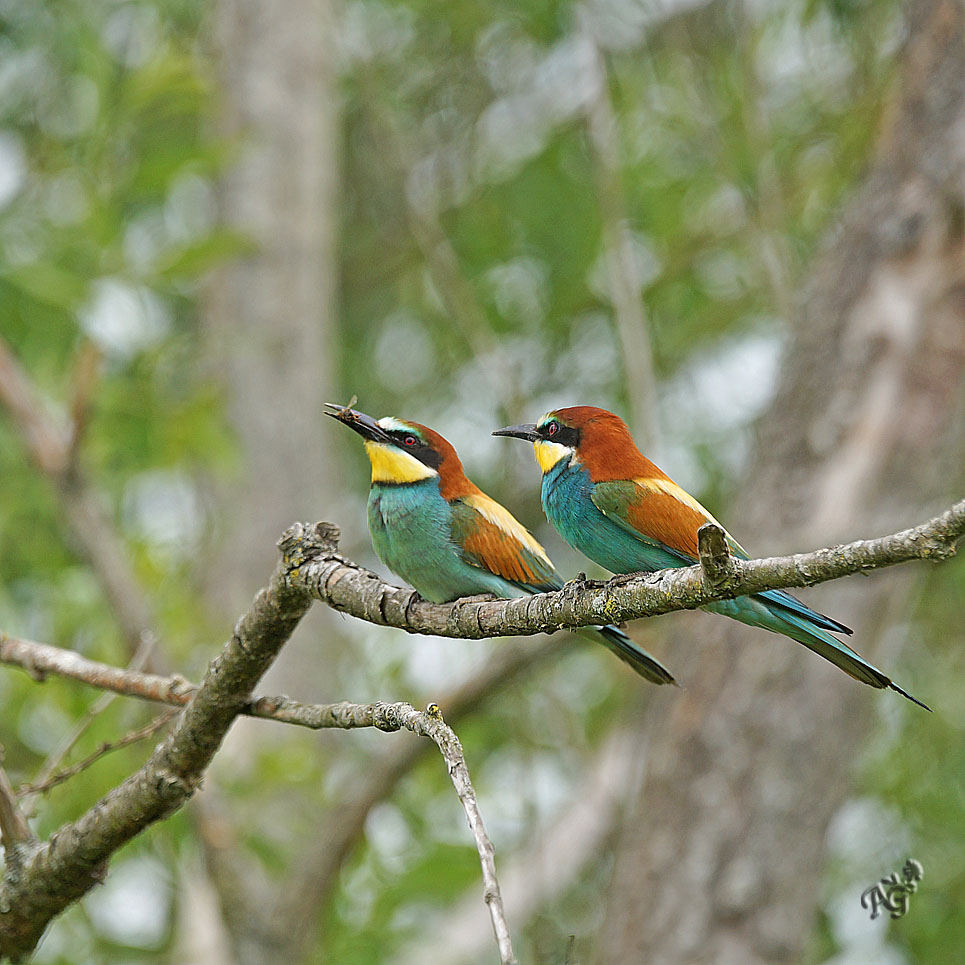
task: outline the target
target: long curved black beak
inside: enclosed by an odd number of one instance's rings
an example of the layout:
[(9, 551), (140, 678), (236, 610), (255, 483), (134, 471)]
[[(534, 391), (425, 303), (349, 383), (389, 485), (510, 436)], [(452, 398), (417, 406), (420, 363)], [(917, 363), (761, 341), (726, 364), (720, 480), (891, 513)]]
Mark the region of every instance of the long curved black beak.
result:
[(510, 426), (498, 429), (492, 432), (492, 436), (504, 436), (517, 438), (532, 442), (540, 438), (539, 434), (537, 433), (535, 424), (524, 424), (522, 425)]
[(390, 443), (391, 439), (382, 427), (372, 417), (346, 406), (330, 403), (324, 403), (327, 410), (326, 414), (336, 419), (355, 431), (365, 439), (381, 443)]

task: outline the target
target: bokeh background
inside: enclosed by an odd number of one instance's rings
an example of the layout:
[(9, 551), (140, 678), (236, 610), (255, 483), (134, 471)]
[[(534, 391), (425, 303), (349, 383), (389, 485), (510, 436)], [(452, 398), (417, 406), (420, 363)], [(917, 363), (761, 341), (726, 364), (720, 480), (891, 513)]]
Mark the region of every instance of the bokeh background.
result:
[[(961, 0), (616, 0), (440, 3), (429, 0), (4, 0), (0, 5), (0, 336), (34, 387), (32, 401), (72, 452), (69, 470), (42, 465), (9, 405), (0, 410), (0, 629), (121, 665), (153, 629), (152, 664), (197, 679), (275, 562), (274, 541), (293, 519), (337, 522), (346, 554), (382, 573), (364, 527), (368, 467), (357, 438), (321, 414), (326, 400), (429, 423), (455, 442), (471, 477), (535, 531), (564, 572), (600, 574), (549, 531), (538, 505), (538, 471), (526, 447), (489, 437), (491, 429), (567, 404), (600, 404), (624, 415), (647, 453), (759, 554), (792, 552), (897, 530), (924, 520), (962, 494), (965, 441), (964, 43)], [(856, 646), (936, 711), (862, 687), (793, 643), (700, 613), (638, 622), (631, 632), (673, 669), (684, 689), (649, 688), (604, 652), (564, 638), (474, 642), (415, 638), (315, 609), (260, 688), (306, 701), (438, 700), (461, 736), (492, 839), (518, 952), (524, 962), (907, 963), (965, 959), (965, 566), (906, 566), (807, 592), (808, 601), (856, 628)], [(40, 963), (488, 962), (495, 955), (473, 847), (441, 760), (409, 734), (319, 733), (239, 720), (194, 803), (123, 850), (104, 885), (54, 923), (35, 956)], [(121, 697), (85, 719), (98, 694), (79, 684), (0, 668), (0, 739), (14, 784), (32, 781), (83, 720), (66, 765), (150, 721), (153, 709)], [(81, 813), (149, 754), (149, 739), (110, 754), (62, 785), (23, 800), (42, 835)], [(924, 864), (924, 880), (902, 921), (870, 921), (859, 895), (910, 857)]]

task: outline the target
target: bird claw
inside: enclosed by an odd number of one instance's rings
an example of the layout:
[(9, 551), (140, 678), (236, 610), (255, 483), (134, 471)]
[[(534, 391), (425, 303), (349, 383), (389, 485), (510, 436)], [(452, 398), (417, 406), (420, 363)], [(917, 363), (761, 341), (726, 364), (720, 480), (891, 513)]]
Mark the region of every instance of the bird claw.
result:
[(576, 577), (565, 582), (562, 589), (568, 592), (577, 592), (586, 589), (597, 589), (605, 586), (604, 581), (593, 579), (589, 579), (584, 572), (580, 572)]
[(610, 578), (607, 585), (614, 587), (618, 587), (631, 582), (636, 579), (639, 574), (633, 573), (626, 573), (622, 574), (616, 574)]

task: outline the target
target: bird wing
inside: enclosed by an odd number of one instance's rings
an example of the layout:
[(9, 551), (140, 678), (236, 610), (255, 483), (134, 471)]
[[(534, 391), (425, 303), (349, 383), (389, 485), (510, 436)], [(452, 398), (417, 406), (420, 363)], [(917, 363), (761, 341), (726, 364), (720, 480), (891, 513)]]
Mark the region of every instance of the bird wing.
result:
[[(616, 480), (595, 483), (590, 497), (601, 512), (628, 532), (642, 541), (666, 550), (688, 565), (698, 561), (697, 530), (706, 522), (717, 522), (696, 500), (669, 479), (642, 479)], [(748, 559), (746, 552), (727, 534), (728, 544), (733, 554)]]
[[(669, 479), (635, 479), (595, 483), (591, 498), (598, 509), (628, 532), (645, 542), (657, 545), (689, 565), (698, 561), (697, 530), (708, 521), (721, 525), (695, 499)], [(821, 628), (848, 634), (852, 632), (848, 627), (806, 605), (784, 590), (769, 590), (754, 596)], [(725, 529), (725, 538), (731, 554), (742, 561), (750, 557), (742, 546)]]
[(480, 492), (457, 498), (450, 503), (452, 511), (452, 536), (466, 562), (491, 572), (506, 580), (535, 591), (542, 591), (561, 588), (563, 583), (541, 545), (531, 535), (503, 506)]

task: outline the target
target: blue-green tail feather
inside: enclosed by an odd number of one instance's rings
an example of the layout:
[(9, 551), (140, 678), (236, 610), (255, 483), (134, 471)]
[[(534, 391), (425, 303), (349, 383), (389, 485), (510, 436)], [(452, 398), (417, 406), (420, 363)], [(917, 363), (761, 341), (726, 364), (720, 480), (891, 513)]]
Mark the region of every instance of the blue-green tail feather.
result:
[(927, 710), (928, 706), (905, 691), (851, 648), (831, 635), (824, 627), (824, 621), (840, 626), (835, 622), (816, 613), (786, 594), (789, 599), (800, 605), (793, 610), (782, 601), (776, 603), (762, 594), (755, 598), (745, 597), (709, 604), (706, 609), (729, 616), (749, 625), (763, 628), (790, 637), (826, 659), (855, 679), (878, 689), (892, 689)]
[(609, 625), (601, 627), (586, 627), (577, 632), (596, 642), (601, 642), (612, 652), (631, 667), (644, 678), (656, 684), (676, 684), (674, 677), (660, 662), (646, 651), (638, 646), (624, 633), (615, 626)]
[(756, 594), (757, 598), (767, 600), (769, 604), (774, 604), (782, 611), (788, 611), (792, 614), (803, 617), (808, 625), (812, 625), (836, 632), (850, 635), (854, 632), (846, 626), (831, 618), (812, 609), (784, 590), (773, 590)]

